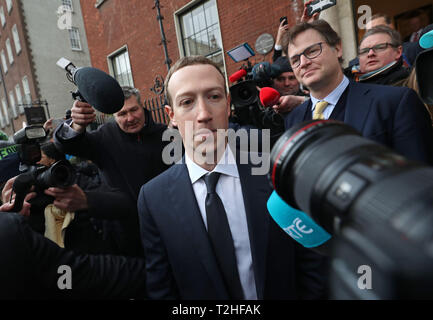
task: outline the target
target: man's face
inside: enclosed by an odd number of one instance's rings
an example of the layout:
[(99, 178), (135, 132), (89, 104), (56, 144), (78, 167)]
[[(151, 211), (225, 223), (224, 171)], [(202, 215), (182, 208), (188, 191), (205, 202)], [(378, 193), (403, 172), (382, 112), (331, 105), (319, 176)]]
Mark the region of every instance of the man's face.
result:
[[(374, 50), (370, 49), (367, 53), (359, 54), (360, 69), (362, 73), (374, 71), (385, 66), (390, 63), (397, 60), (401, 57), (402, 53), (402, 47), (394, 48), (389, 45), (384, 49), (376, 49)], [(360, 51), (367, 48), (371, 48), (378, 45), (387, 43), (391, 43), (391, 37), (387, 34), (382, 33), (378, 33), (370, 36), (364, 39), (360, 45), (359, 50)]]
[(125, 101), (124, 105), (121, 110), (114, 114), (115, 119), (121, 130), (127, 133), (137, 133), (144, 127), (145, 123), (145, 115), (143, 107), (139, 105), (135, 96), (133, 95)]
[(319, 43), (321, 43), (322, 51), (318, 56), (312, 59), (307, 59), (304, 54), (300, 56), (300, 64), (297, 68), (292, 62), (292, 67), (295, 75), (299, 83), (303, 83), (309, 89), (317, 91), (326, 86), (331, 82), (335, 82), (335, 79), (339, 77), (341, 73), (341, 67), (338, 58), (342, 56), (341, 44), (336, 45), (335, 48), (329, 46), (321, 35), (315, 30), (309, 29), (297, 35), (293, 42), (289, 44), (288, 51), (290, 62), (293, 56), (303, 53), (308, 48), (310, 48)]
[(42, 151), (41, 152), (41, 157), (40, 161), (37, 162), (37, 164), (42, 165), (46, 167), (49, 167), (56, 162), (55, 160), (49, 157)]
[(214, 151), (219, 147), (225, 147), (225, 141), (217, 141), (217, 129), (228, 129), (228, 119), (230, 111), (230, 104), (225, 91), (225, 83), (222, 76), (214, 66), (205, 64), (198, 64), (184, 67), (175, 72), (169, 81), (168, 90), (172, 99), (172, 107), (166, 106), (166, 109), (173, 124), (177, 126), (183, 139), (186, 150), (195, 151), (199, 146), (209, 151)]
[(273, 80), (273, 87), (279, 92), (281, 96), (286, 95), (292, 95), (296, 94), (299, 90), (299, 83), (296, 78), (293, 72), (285, 72), (281, 74), (278, 77)]

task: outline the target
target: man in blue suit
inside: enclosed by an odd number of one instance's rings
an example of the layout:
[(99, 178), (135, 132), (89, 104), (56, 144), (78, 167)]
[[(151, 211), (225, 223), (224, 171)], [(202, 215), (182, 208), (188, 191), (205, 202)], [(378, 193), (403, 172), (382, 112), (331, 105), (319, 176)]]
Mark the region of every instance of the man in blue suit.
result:
[(143, 186), (139, 195), (138, 206), (142, 240), (145, 252), (147, 279), (147, 296), (152, 299), (238, 299), (311, 299), (324, 298), (325, 261), (323, 257), (298, 245), (273, 222), (266, 210), (266, 202), (271, 192), (266, 175), (252, 175), (252, 165), (239, 161), (225, 139), (218, 139), (218, 130), (227, 130), (230, 110), (230, 102), (227, 95), (224, 77), (216, 64), (204, 57), (193, 56), (180, 59), (167, 74), (165, 86), (168, 104), (166, 110), (173, 124), (178, 127), (185, 147), (185, 156), (183, 160)]
[(286, 130), (297, 123), (313, 119), (332, 119), (339, 120), (355, 128), (364, 136), (387, 146), (409, 159), (433, 165), (433, 138), (432, 129), (427, 111), (415, 92), (407, 88), (361, 84), (351, 82), (344, 76), (341, 68), (342, 54), (341, 40), (336, 32), (324, 20), (318, 20), (311, 23), (302, 23), (295, 26), (289, 31), (289, 43), (288, 47), (289, 59), (297, 79), (310, 89), (310, 100), (305, 102), (288, 114), (285, 120)]

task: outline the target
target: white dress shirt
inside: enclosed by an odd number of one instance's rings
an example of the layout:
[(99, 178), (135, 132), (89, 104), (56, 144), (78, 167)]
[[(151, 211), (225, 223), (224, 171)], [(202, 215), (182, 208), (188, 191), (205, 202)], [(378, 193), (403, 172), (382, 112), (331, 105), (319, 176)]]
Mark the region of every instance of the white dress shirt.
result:
[[(253, 268), (250, 242), (245, 208), (239, 174), (233, 154), (230, 147), (226, 147), (225, 153), (212, 172), (219, 172), (221, 174), (216, 186), (216, 192), (221, 199), (224, 206), (233, 240), (239, 275), (245, 299), (250, 300), (257, 300), (257, 294)], [(202, 218), (207, 230), (207, 222), (205, 204), (205, 200), (207, 193), (207, 189), (204, 180), (200, 179), (209, 172), (192, 161), (185, 152), (185, 161)]]
[(341, 82), (328, 96), (323, 99), (318, 99), (314, 97), (310, 94), (311, 99), (312, 103), (312, 114), (314, 114), (314, 110), (317, 102), (321, 101), (325, 101), (329, 103), (328, 104), (324, 111), (323, 110), (324, 120), (328, 120), (340, 98), (343, 93), (349, 84), (349, 79), (345, 76), (343, 76), (343, 80)]

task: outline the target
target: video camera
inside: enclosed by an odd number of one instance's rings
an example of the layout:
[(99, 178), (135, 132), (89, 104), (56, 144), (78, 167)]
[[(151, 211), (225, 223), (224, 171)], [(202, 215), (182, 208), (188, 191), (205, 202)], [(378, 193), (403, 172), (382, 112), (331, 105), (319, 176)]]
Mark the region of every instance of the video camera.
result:
[[(303, 211), (334, 237), (318, 248), (332, 256), (331, 277), (331, 291), (334, 299), (394, 299), (433, 298), (433, 168), (409, 161), (384, 146), (363, 137), (351, 127), (337, 121), (315, 120), (296, 125), (283, 134), (272, 149), (270, 179), (278, 195), (288, 204)], [(365, 283), (363, 277), (371, 277)]]
[(263, 87), (272, 86), (272, 78), (277, 75), (278, 70), (273, 69), (272, 65), (268, 62), (262, 62), (253, 66), (248, 59), (255, 54), (245, 42), (244, 44), (229, 51), (229, 55), (235, 62), (246, 61), (239, 70), (229, 77), (230, 82), (235, 84), (230, 86), (230, 91), (233, 114), (230, 120), (242, 126), (253, 126), (259, 129), (271, 129), (271, 139), (276, 140), (284, 131), (284, 121), (283, 117), (271, 108), (266, 108), (260, 101), (258, 87)]
[(73, 185), (75, 178), (75, 171), (70, 163), (65, 160), (58, 161), (48, 168), (35, 166), (41, 158), (41, 151), (40, 144), (46, 137), (46, 132), (42, 125), (33, 125), (25, 127), (15, 133), (13, 137), (14, 141), (18, 144), (18, 152), (21, 162), (19, 171), (25, 171), (15, 179), (13, 186), (13, 192), (15, 192), (16, 196), (12, 211), (17, 212), (21, 210), (25, 196), (31, 189), (34, 185), (36, 194), (42, 194), (44, 190), (50, 187), (67, 187)]

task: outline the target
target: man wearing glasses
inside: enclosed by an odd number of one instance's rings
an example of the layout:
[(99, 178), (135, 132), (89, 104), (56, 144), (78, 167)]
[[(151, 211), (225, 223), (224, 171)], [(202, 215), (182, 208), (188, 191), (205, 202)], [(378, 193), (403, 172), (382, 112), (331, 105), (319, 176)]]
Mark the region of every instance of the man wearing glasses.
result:
[(355, 80), (362, 82), (398, 86), (402, 86), (410, 73), (410, 70), (403, 65), (402, 53), (403, 49), (400, 34), (396, 31), (386, 26), (380, 25), (368, 30), (361, 41), (358, 53), (359, 61), (359, 69), (352, 70)]
[(414, 91), (406, 88), (357, 83), (349, 80), (343, 73), (341, 65), (342, 61), (342, 52), (341, 39), (328, 23), (322, 20), (318, 20), (310, 23), (302, 23), (295, 26), (289, 31), (288, 57), (296, 77), (303, 85), (309, 88), (311, 99), (295, 109), (285, 117), (286, 130), (297, 123), (313, 119), (335, 119), (352, 126), (364, 136), (389, 147), (395, 151), (412, 160), (433, 164), (433, 135), (429, 116), (425, 108)]

